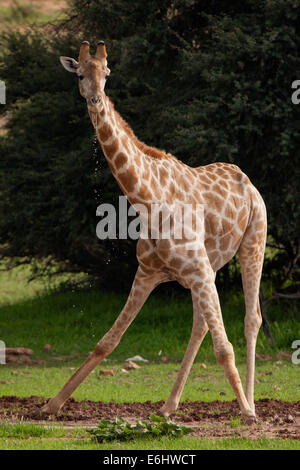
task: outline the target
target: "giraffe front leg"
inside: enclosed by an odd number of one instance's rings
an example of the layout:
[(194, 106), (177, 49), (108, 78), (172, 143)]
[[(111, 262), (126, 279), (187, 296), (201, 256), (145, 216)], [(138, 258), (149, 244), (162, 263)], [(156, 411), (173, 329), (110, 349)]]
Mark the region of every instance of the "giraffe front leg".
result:
[(47, 414), (56, 415), (65, 402), (82, 382), (103, 359), (115, 349), (122, 337), (124, 333), (138, 313), (151, 292), (158, 284), (164, 280), (162, 275), (159, 273), (148, 275), (144, 274), (139, 267), (137, 272), (127, 301), (121, 313), (111, 328), (97, 344), (94, 350), (86, 360), (67, 382), (58, 394), (47, 403), (42, 409), (42, 413)]

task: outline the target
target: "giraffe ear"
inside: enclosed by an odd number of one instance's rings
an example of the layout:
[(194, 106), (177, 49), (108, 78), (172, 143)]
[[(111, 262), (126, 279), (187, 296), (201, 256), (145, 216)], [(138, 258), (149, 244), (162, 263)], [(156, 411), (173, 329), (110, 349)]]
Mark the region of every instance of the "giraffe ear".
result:
[(61, 56), (59, 57), (61, 63), (66, 70), (70, 72), (75, 73), (78, 67), (79, 67), (79, 63), (74, 59), (69, 57)]

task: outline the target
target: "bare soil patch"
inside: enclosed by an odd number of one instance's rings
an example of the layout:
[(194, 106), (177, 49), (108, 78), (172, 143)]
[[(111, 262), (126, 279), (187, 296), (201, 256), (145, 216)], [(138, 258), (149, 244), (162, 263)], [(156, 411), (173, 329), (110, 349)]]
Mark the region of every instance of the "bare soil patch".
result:
[[(181, 403), (176, 413), (170, 417), (173, 421), (194, 427), (194, 435), (203, 438), (245, 437), (250, 438), (285, 438), (300, 439), (300, 402), (284, 402), (280, 400), (262, 399), (256, 402), (257, 423), (248, 426), (238, 419), (241, 417), (237, 401), (224, 402), (220, 401), (204, 402), (197, 401), (193, 402), (187, 401)], [(4, 396), (0, 398), (0, 422), (29, 422), (39, 424), (48, 424), (55, 422), (66, 427), (81, 426), (94, 427), (103, 419), (114, 420), (117, 416), (122, 417), (133, 423), (138, 419), (147, 419), (150, 413), (157, 413), (163, 402), (153, 402), (147, 401), (143, 403), (136, 402), (132, 403), (96, 402), (87, 400), (77, 401), (72, 398), (68, 399), (57, 417), (50, 416), (47, 421), (41, 413), (41, 408), (48, 400), (42, 397), (34, 396), (29, 397)]]

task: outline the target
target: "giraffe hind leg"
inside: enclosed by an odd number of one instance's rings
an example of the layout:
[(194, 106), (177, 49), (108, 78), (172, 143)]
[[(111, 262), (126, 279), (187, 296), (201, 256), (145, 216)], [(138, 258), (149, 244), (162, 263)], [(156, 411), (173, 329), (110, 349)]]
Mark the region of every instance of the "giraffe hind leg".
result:
[(247, 345), (247, 362), (246, 385), (246, 397), (251, 409), (255, 414), (254, 395), (255, 352), (258, 333), (262, 322), (259, 301), (259, 291), (264, 255), (265, 242), (266, 234), (265, 230), (257, 231), (257, 224), (254, 219), (248, 228), (239, 249), (239, 258), (241, 266), (243, 288), (244, 292), (246, 313), (244, 322), (245, 328), (245, 333)]
[(160, 410), (160, 414), (163, 416), (167, 416), (176, 411), (179, 403), (181, 394), (191, 369), (193, 362), (203, 340), (208, 330), (207, 324), (203, 316), (197, 307), (198, 305), (193, 302), (194, 311), (193, 312), (193, 325), (190, 339), (175, 382), (171, 392), (164, 405)]

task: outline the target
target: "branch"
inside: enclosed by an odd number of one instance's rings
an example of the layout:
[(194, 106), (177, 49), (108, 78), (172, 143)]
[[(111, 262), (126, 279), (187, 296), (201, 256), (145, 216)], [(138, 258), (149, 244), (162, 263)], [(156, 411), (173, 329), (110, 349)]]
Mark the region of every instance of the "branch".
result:
[(299, 299), (300, 297), (300, 292), (284, 294), (284, 293), (275, 292), (267, 301), (271, 301), (276, 298), (296, 299)]

